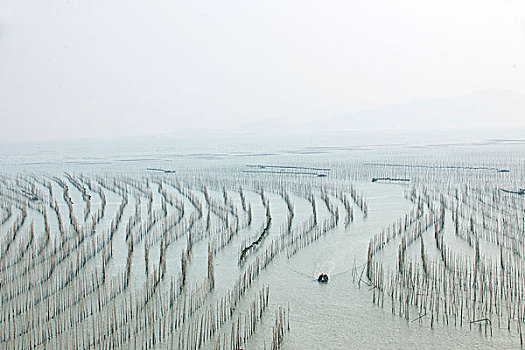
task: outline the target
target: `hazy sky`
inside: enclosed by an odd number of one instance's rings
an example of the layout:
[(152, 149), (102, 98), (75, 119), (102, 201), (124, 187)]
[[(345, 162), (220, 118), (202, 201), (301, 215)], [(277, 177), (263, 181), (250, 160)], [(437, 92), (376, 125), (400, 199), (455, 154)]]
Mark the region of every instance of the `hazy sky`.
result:
[(525, 92), (525, 0), (370, 0), (364, 1), (218, 0), (0, 0), (0, 141), (58, 139), (177, 131), (182, 128), (234, 128), (241, 124), (265, 120), (292, 122), (329, 118), (342, 113), (352, 113), (389, 104), (458, 95), (478, 90), (507, 89)]

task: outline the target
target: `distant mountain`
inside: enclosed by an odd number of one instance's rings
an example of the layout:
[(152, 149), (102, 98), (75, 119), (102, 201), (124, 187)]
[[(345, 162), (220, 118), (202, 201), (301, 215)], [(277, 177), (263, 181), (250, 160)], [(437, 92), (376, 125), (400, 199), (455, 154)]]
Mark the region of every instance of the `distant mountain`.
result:
[(491, 91), (481, 91), (455, 97), (426, 100), (419, 100), (404, 104), (387, 105), (379, 108), (362, 111), (358, 113), (341, 115), (336, 117), (314, 122), (304, 127), (328, 130), (381, 130), (454, 128), (458, 127), (525, 126), (525, 94), (513, 91), (489, 90)]

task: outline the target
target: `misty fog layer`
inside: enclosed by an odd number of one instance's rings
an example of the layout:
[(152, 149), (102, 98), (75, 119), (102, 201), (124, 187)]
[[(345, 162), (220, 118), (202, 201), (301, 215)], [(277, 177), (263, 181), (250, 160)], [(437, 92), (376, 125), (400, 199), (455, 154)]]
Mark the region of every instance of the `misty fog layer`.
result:
[[(0, 141), (26, 141), (120, 136), (197, 129), (243, 130), (245, 126), (258, 128), (270, 122), (288, 125), (298, 125), (343, 119), (344, 129), (357, 128), (352, 118), (369, 110), (386, 107), (385, 118), (406, 117), (390, 113), (389, 106), (466, 95), (478, 91), (502, 91), (511, 95), (525, 93), (525, 3), (521, 1), (398, 1), (394, 3), (382, 0), (362, 2), (276, 1), (254, 2), (220, 1), (129, 1), (3, 0), (0, 6)], [(434, 126), (436, 115), (418, 115), (418, 124)], [(520, 123), (522, 114), (507, 116), (506, 123)], [(468, 108), (458, 118), (478, 119)], [(484, 118), (498, 120), (502, 116), (491, 113)], [(495, 110), (504, 103), (490, 107)], [(465, 104), (458, 102), (460, 111)]]

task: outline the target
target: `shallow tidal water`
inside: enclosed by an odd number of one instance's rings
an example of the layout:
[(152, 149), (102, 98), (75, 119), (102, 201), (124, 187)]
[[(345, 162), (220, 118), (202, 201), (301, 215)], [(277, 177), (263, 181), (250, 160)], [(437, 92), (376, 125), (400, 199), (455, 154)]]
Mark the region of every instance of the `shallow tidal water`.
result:
[[(200, 150), (189, 142), (183, 146), (156, 143), (130, 144), (123, 143), (86, 147), (86, 143), (67, 145), (11, 146), (1, 150), (3, 176), (11, 182), (19, 175), (35, 174), (49, 179), (67, 174), (96, 178), (145, 180), (159, 178), (186, 184), (204, 204), (205, 198), (199, 186), (203, 182), (217, 180), (219, 185), (209, 184), (210, 197), (220, 202), (223, 195), (222, 185), (236, 206), (240, 207), (237, 189), (242, 185), (253, 212), (253, 223), (239, 232), (214, 258), (215, 288), (207, 297), (206, 305), (211, 304), (230, 289), (243, 271), (268, 244), (279, 237), (287, 218), (287, 207), (276, 185), (302, 184), (310, 188), (316, 200), (319, 219), (327, 218), (331, 215), (321, 198), (321, 190), (328, 187), (348, 189), (352, 184), (367, 202), (367, 216), (354, 204), (354, 220), (347, 226), (341, 223), (288, 258), (287, 252), (280, 253), (257, 278), (236, 307), (235, 313), (244, 311), (261, 287), (269, 286), (269, 304), (253, 336), (242, 347), (246, 349), (271, 349), (276, 310), (280, 307), (288, 310), (289, 329), (284, 335), (281, 349), (401, 349), (520, 348), (519, 335), (504, 328), (493, 327), (493, 335), (487, 335), (477, 327), (446, 325), (441, 322), (431, 327), (428, 322), (414, 322), (417, 314), (408, 321), (391, 313), (389, 306), (380, 307), (372, 302), (374, 290), (364, 283), (359, 283), (367, 258), (369, 240), (415, 207), (407, 195), (414, 183), (442, 189), (468, 181), (481, 187), (492, 188), (499, 185), (509, 189), (525, 188), (524, 176), (525, 152), (522, 144), (509, 143), (426, 146), (362, 146), (351, 148), (269, 146), (265, 149), (215, 149), (209, 145)], [(238, 263), (241, 244), (258, 233), (264, 222), (265, 208), (256, 189), (256, 183), (261, 183), (271, 207), (272, 221), (269, 234), (255, 253), (249, 256), (244, 265)], [(281, 174), (259, 174), (243, 173), (247, 164), (269, 164), (327, 168), (332, 169), (327, 177)], [(195, 243), (187, 277), (189, 286), (199, 283), (206, 279), (209, 236)], [(128, 252), (123, 223), (113, 237), (113, 255), (107, 266), (107, 274), (116, 278), (125, 266)], [(472, 165), (510, 169), (508, 174), (457, 169), (449, 170), (379, 167), (369, 163)], [(132, 260), (130, 289), (137, 288), (145, 282), (144, 241), (137, 244)], [(180, 272), (181, 253), (187, 245), (186, 239), (179, 239), (166, 249), (167, 277), (176, 277)], [(307, 198), (290, 188), (289, 193), (294, 206), (294, 225), (307, 221), (312, 210)], [(122, 198), (117, 193), (106, 191), (108, 216), (100, 223), (100, 231), (107, 230)], [(407, 176), (412, 180), (409, 184), (369, 182), (372, 176)], [(82, 211), (82, 194), (71, 187), (75, 213), (80, 218)], [(169, 185), (168, 193), (179, 196), (188, 212), (196, 211), (192, 203)], [(136, 200), (131, 195), (123, 215), (125, 223), (135, 210)], [(151, 184), (154, 194), (153, 210), (161, 210), (161, 201), (157, 185)], [(150, 261), (156, 264), (159, 258), (159, 242), (152, 242)], [(30, 210), (29, 217), (34, 218), (37, 235), (43, 230), (43, 222)], [(392, 260), (395, 267), (396, 248), (384, 252), (384, 261)], [(316, 283), (319, 273), (327, 273), (331, 280), (326, 284)], [(330, 193), (332, 201), (343, 216), (344, 204)], [(58, 191), (55, 195), (64, 213), (68, 208)], [(0, 229), (2, 240), (12, 221), (8, 221)], [(147, 168), (174, 170), (174, 173), (158, 173)], [(144, 198), (138, 205), (143, 213), (148, 210)], [(202, 348), (215, 349), (214, 341), (210, 341)], [(92, 260), (87, 268), (96, 269), (98, 263)], [(100, 199), (93, 197), (93, 208), (100, 204)], [(154, 347), (160, 349), (168, 347), (169, 341)], [(168, 293), (168, 286), (163, 286), (158, 293)], [(230, 327), (225, 327), (216, 334), (228, 333)], [(56, 235), (57, 220), (50, 224)], [(212, 214), (212, 221), (220, 222), (219, 218)], [(458, 251), (468, 249), (457, 244)], [(122, 348), (133, 347), (130, 342)], [(175, 213), (170, 206), (167, 213)]]

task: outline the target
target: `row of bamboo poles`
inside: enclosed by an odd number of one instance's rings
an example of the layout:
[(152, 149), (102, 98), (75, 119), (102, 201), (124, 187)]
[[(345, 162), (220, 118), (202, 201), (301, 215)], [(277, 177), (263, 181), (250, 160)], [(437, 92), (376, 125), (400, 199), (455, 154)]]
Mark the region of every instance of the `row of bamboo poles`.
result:
[[(452, 325), (459, 328), (467, 327), (491, 336), (495, 330), (514, 331), (523, 347), (523, 328), (525, 320), (525, 296), (524, 203), (509, 199), (499, 191), (483, 191), (472, 185), (465, 185), (458, 188), (430, 189), (424, 186), (413, 187), (406, 195), (414, 204), (414, 209), (372, 238), (369, 244), (365, 278), (354, 268), (354, 280), (368, 284), (372, 290), (372, 300), (377, 305), (390, 308), (391, 312), (410, 322), (427, 323), (432, 327), (439, 325)], [(397, 244), (397, 254), (396, 263), (385, 261), (383, 252), (394, 249)], [(419, 250), (414, 246), (418, 242)]]
[[(62, 177), (27, 174), (12, 178), (2, 177), (0, 184), (0, 343), (2, 347), (17, 349), (36, 348), (67, 348), (78, 349), (131, 347), (136, 348), (166, 347), (184, 349), (194, 349), (212, 346), (218, 349), (237, 349), (249, 345), (269, 306), (269, 286), (262, 287), (251, 302), (247, 300), (259, 277), (277, 257), (284, 256), (290, 258), (301, 249), (317, 240), (335, 228), (339, 220), (339, 204), (345, 208), (348, 224), (354, 217), (351, 201), (366, 214), (366, 202), (354, 187), (348, 189), (324, 187), (315, 190), (312, 183), (298, 184), (286, 188), (281, 184), (241, 181), (233, 183), (202, 180), (185, 181), (168, 177), (136, 178), (66, 174)], [(280, 194), (288, 210), (286, 222), (267, 241), (262, 239), (239, 270), (239, 276), (225, 292), (216, 292), (215, 258), (239, 239), (239, 234), (249, 231), (253, 220), (252, 203), (248, 200), (247, 189), (259, 194), (265, 215), (263, 227), (264, 237), (269, 234), (272, 217), (267, 190)], [(289, 309), (279, 308), (271, 336), (272, 349), (279, 349), (289, 328)], [(202, 282), (196, 282), (190, 273), (195, 247), (204, 244), (207, 248), (207, 274)], [(307, 220), (294, 222), (294, 204), (290, 193), (310, 201), (312, 212)], [(170, 265), (171, 254), (182, 248), (179, 270)], [(319, 196), (330, 214), (325, 219), (319, 216), (317, 203)], [(138, 275), (134, 272), (139, 261), (145, 268)], [(241, 303), (248, 306), (243, 313), (239, 309)]]

